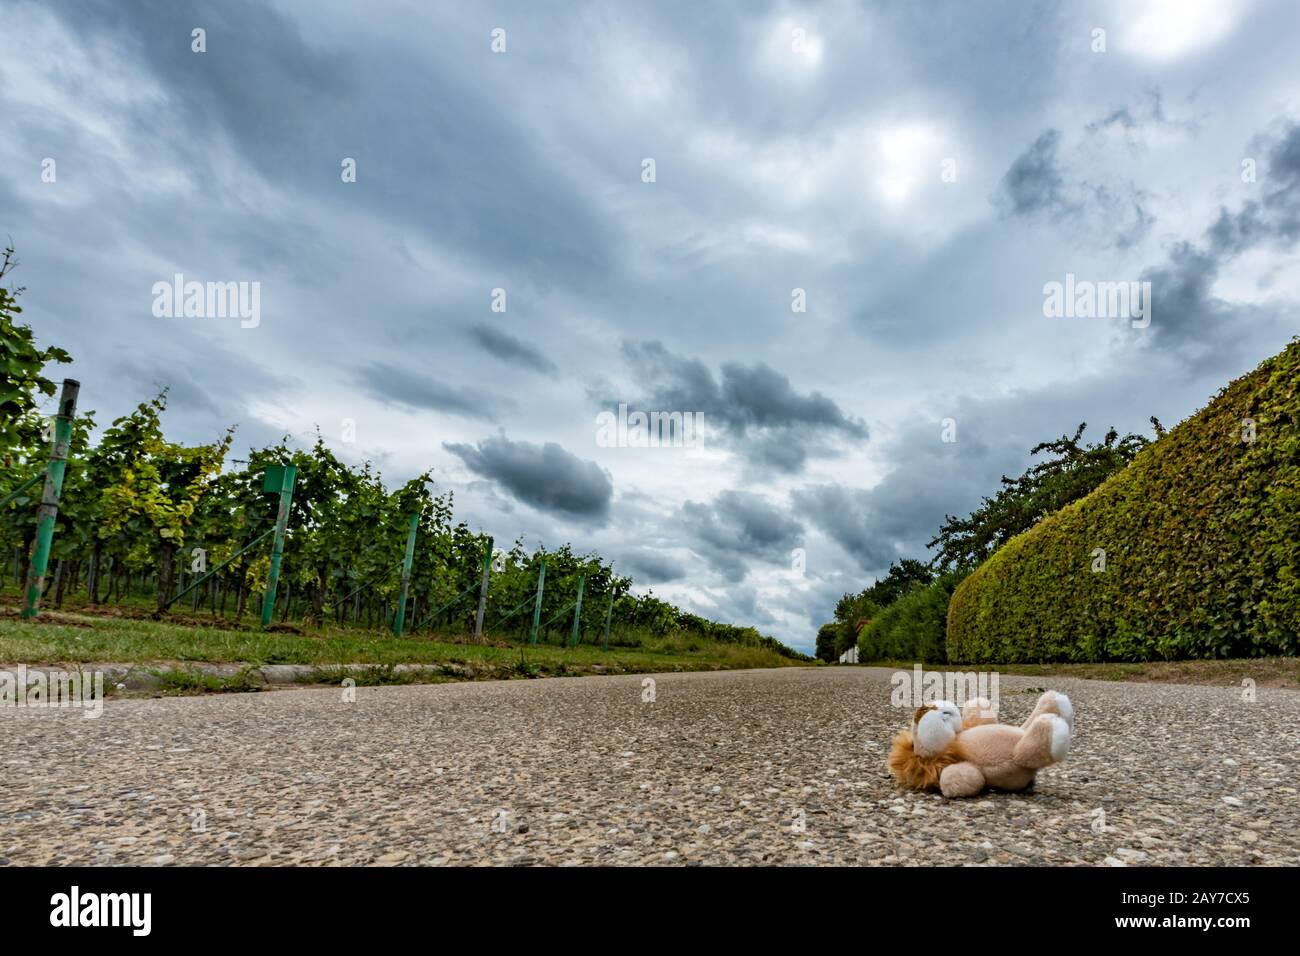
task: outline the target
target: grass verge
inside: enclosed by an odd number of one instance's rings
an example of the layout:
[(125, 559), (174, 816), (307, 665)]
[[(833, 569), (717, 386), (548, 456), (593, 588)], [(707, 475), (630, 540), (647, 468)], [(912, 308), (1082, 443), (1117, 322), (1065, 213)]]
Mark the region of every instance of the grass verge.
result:
[[(646, 639), (637, 647), (611, 645), (609, 651), (589, 642), (572, 648), (556, 644), (521, 645), (497, 640), (478, 644), (445, 634), (408, 635), (398, 639), (387, 633), (329, 626), (307, 631), (235, 629), (138, 617), (49, 612), (34, 621), (22, 621), (13, 612), (0, 611), (0, 662), (36, 665), (92, 663), (167, 664), (155, 671), (164, 680), (164, 693), (205, 693), (259, 689), (254, 680), (208, 675), (186, 663), (245, 664), (247, 670), (273, 663), (312, 666), (312, 682), (337, 683), (349, 676), (359, 684), (432, 683), (446, 680), (503, 679), (607, 673), (735, 669), (787, 666), (799, 664), (766, 648), (670, 637)], [(340, 665), (371, 665), (346, 671)], [(415, 671), (397, 665), (427, 665)]]

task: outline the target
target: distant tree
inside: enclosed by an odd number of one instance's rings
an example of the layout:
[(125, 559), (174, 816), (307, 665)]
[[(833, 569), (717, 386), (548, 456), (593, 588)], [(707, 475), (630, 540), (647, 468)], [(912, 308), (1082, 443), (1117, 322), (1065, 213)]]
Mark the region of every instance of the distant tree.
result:
[(829, 623), (822, 626), (819, 630), (816, 637), (815, 656), (822, 661), (833, 662), (838, 659), (836, 648), (837, 629), (835, 623)]
[(925, 563), (914, 559), (902, 559), (891, 565), (885, 577), (879, 580), (864, 592), (865, 596), (879, 608), (887, 607), (911, 590), (928, 585), (933, 580), (934, 574)]
[[(1080, 423), (1074, 435), (1039, 444), (1030, 451), (1031, 456), (1045, 453), (1050, 456), (1032, 466), (1016, 479), (1003, 476), (1001, 480), (1003, 486), (996, 496), (984, 498), (982, 504), (966, 518), (947, 516), (939, 534), (927, 547), (939, 549), (934, 562), (941, 570), (972, 569), (1014, 536), (1031, 528), (1046, 516), (1089, 493), (1109, 477), (1125, 467), (1150, 441), (1140, 434), (1119, 435), (1112, 427), (1100, 443), (1082, 444), (1081, 439), (1087, 423)], [(1154, 416), (1150, 420), (1157, 438), (1164, 434), (1163, 425)]]
[(883, 610), (893, 604), (902, 596), (916, 589), (925, 587), (933, 580), (934, 574), (927, 565), (915, 559), (902, 559), (890, 565), (887, 574), (856, 595), (845, 594), (836, 605), (834, 622), (825, 626), (834, 629), (834, 646), (835, 658), (856, 644), (860, 631)]
[(911, 589), (873, 619), (859, 634), (860, 661), (916, 661), (926, 663), (946, 663), (946, 622), (949, 600), (953, 590), (965, 575), (961, 572), (949, 572), (936, 578), (929, 585)]

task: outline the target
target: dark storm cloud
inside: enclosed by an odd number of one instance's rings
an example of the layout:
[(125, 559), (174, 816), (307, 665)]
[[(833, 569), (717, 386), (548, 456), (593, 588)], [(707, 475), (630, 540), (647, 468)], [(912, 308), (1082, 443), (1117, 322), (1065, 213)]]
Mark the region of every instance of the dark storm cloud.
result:
[(1043, 133), (1012, 163), (999, 184), (999, 192), (1012, 215), (1026, 215), (1045, 210), (1051, 217), (1058, 217), (1075, 208), (1065, 200), (1063, 178), (1058, 159), (1060, 132), (1050, 128)]
[(411, 409), (445, 412), (473, 419), (494, 420), (498, 400), (489, 393), (466, 387), (454, 387), (427, 373), (419, 373), (384, 363), (372, 363), (361, 370), (357, 381), (368, 393), (379, 400), (404, 406)]
[[(485, 39), (478, 64), (458, 56), (413, 55), (401, 46), (377, 50), (362, 41), (332, 44), (307, 41), (298, 25), (274, 9), (250, 0), (200, 6), (156, 0), (123, 5), (86, 1), (52, 6), (78, 36), (91, 31), (112, 36), (176, 99), (192, 129), (167, 139), (170, 149), (203, 140), (196, 134), (217, 132), (268, 180), (291, 194), (310, 190), (313, 203), (346, 203), (362, 192), (368, 210), (393, 223), (424, 232), (433, 221), (441, 240), (467, 255), (493, 260), (517, 283), (529, 278), (545, 282), (558, 273), (579, 284), (610, 272), (617, 231), (599, 215), (591, 200), (518, 124), (489, 101), (474, 78), (478, 66), (495, 65)], [(358, 160), (357, 182), (345, 189), (340, 182), (340, 162), (345, 156)], [(208, 181), (215, 177), (201, 152), (194, 149), (191, 174)], [(207, 53), (192, 53), (190, 35), (196, 25), (207, 29)], [(148, 130), (154, 117), (141, 112), (132, 124)], [(476, 198), (469, 208), (462, 199), (467, 192)]]
[(1125, 130), (1133, 130), (1140, 126), (1139, 122), (1127, 107), (1121, 107), (1099, 120), (1089, 123), (1086, 128), (1090, 132), (1095, 132), (1117, 126)]
[(1152, 331), (1156, 341), (1176, 346), (1203, 344), (1219, 337), (1230, 327), (1237, 308), (1215, 297), (1211, 291), (1217, 278), (1222, 259), (1211, 250), (1184, 241), (1176, 243), (1170, 250), (1164, 262), (1143, 272), (1140, 279), (1151, 284)]
[[(155, 337), (148, 353), (115, 358), (105, 364), (106, 376), (97, 368), (83, 368), (83, 363), (75, 358), (70, 375), (82, 379), (81, 402), (83, 409), (95, 409), (98, 425), (105, 426), (166, 388), (168, 400), (163, 422), (168, 439), (184, 442), (208, 442), (231, 426), (237, 426), (234, 448), (238, 451), (277, 442), (284, 430), (260, 421), (248, 411), (248, 398), (290, 392), (301, 384), (294, 375), (250, 361), (214, 341), (200, 337), (190, 329), (163, 326), (166, 332)], [(201, 352), (204, 361), (196, 363), (193, 356)]]
[(782, 474), (797, 474), (803, 471), (809, 457), (810, 441), (804, 436), (790, 434), (792, 429), (782, 429), (749, 436), (743, 440), (742, 453), (748, 461), (761, 468), (766, 468)]
[[(935, 553), (926, 546), (935, 538), (947, 515), (966, 516), (986, 497), (997, 493), (1003, 475), (1018, 475), (1031, 463), (1030, 448), (1075, 427), (1082, 409), (1092, 409), (1098, 419), (1085, 431), (1084, 441), (1097, 441), (1105, 431), (1098, 421), (1140, 431), (1144, 416), (1164, 414), (1162, 406), (1125, 407), (1132, 397), (1124, 383), (1133, 375), (1127, 367), (1117, 367), (1102, 377), (1082, 381), (1067, 388), (1053, 388), (984, 400), (971, 399), (959, 403), (952, 411), (956, 441), (944, 442), (944, 427), (940, 419), (911, 421), (890, 440), (885, 450), (893, 469), (875, 486), (864, 488), (831, 481), (795, 488), (790, 495), (793, 516), (819, 530), (846, 551), (866, 575), (881, 576), (894, 561), (907, 557), (929, 562)], [(817, 555), (809, 553), (810, 566)]]
[[(707, 600), (689, 600), (685, 602), (690, 610), (707, 618), (738, 626), (753, 627), (762, 632), (769, 632), (780, 627), (780, 623), (760, 599), (757, 589), (750, 585), (732, 584), (721, 588), (711, 588), (707, 590)], [(790, 641), (790, 646), (797, 642)]]
[[(143, 0), (124, 5), (93, 0), (75, 0), (50, 6), (76, 35), (111, 37), (129, 50), (134, 63), (156, 76), (171, 98), (181, 103), (192, 127), (217, 126), (227, 131), (253, 165), (274, 178), (300, 176), (305, 164), (314, 164), (317, 156), (308, 147), (315, 132), (358, 89), (350, 55), (341, 49), (326, 50), (305, 41), (298, 26), (274, 8), (252, 0), (236, 0), (197, 7), (168, 0)], [(197, 27), (205, 29), (207, 53), (194, 53), (191, 48), (191, 31)], [(171, 136), (173, 146), (189, 137)], [(139, 116), (141, 126), (147, 126), (150, 117)]]
[(632, 575), (636, 584), (650, 584), (665, 583), (679, 580), (685, 577), (687, 572), (685, 566), (673, 556), (648, 548), (641, 548), (621, 553), (616, 562), (617, 572)]
[[(143, 400), (162, 388), (168, 388), (169, 408), (230, 417), (243, 412), (245, 398), (249, 393), (271, 394), (296, 388), (302, 383), (294, 374), (247, 359), (212, 339), (200, 337), (193, 328), (173, 325), (162, 326), (148, 353), (119, 358), (111, 364), (112, 381), (130, 382), (136, 393), (134, 401)], [(202, 353), (202, 363), (194, 362), (195, 353)]]
[(470, 328), (470, 333), (476, 342), (487, 352), (502, 361), (548, 375), (554, 375), (557, 371), (557, 366), (539, 350), (520, 339), (485, 324), (478, 324)]
[[(1016, 217), (1043, 216), (1053, 223), (1063, 224), (1080, 236), (1093, 239), (1097, 244), (1122, 249), (1132, 246), (1146, 235), (1155, 220), (1144, 205), (1142, 192), (1131, 183), (1095, 183), (1082, 176), (1076, 182), (1070, 179), (1060, 157), (1061, 133), (1050, 128), (1040, 135), (1011, 165), (1000, 182), (992, 201), (1004, 214)], [(1135, 121), (1126, 110), (1120, 110), (1101, 122), (1102, 126)]]
[(752, 463), (786, 474), (801, 472), (809, 456), (834, 454), (829, 442), (835, 438), (865, 441), (869, 434), (864, 423), (845, 414), (836, 403), (819, 392), (802, 394), (795, 390), (788, 377), (762, 362), (747, 366), (740, 363), (724, 363), (717, 378), (702, 361), (674, 354), (657, 341), (624, 343), (623, 352), (639, 384), (648, 391), (635, 405), (644, 410), (703, 412), (706, 427), (722, 427), (736, 451)]
[(781, 563), (789, 561), (789, 553), (798, 544), (803, 526), (781, 508), (752, 492), (729, 490), (718, 495), (711, 504), (686, 502), (677, 514), (675, 531), (686, 538), (696, 552), (732, 581), (744, 580), (751, 560)]
[[(800, 489), (793, 493), (792, 500), (796, 511), (838, 544), (856, 559), (860, 568), (867, 571), (877, 571), (898, 558), (909, 545), (914, 547), (916, 536), (908, 525), (920, 525), (913, 515), (899, 512), (889, 515), (883, 513), (877, 499), (885, 497), (884, 493), (873, 494), (870, 490), (856, 489), (837, 484), (821, 484)], [(895, 526), (893, 536), (884, 526), (885, 520), (891, 520)], [(901, 542), (897, 533), (902, 530)]]
[[(834, 608), (839, 599), (845, 595), (858, 593), (871, 583), (868, 577), (852, 567), (832, 568), (818, 574), (811, 573), (811, 563), (808, 579), (804, 586), (784, 588), (764, 601), (773, 610), (783, 612), (797, 619), (807, 621), (810, 625), (797, 641), (791, 641), (789, 645), (811, 654), (814, 645), (816, 628), (833, 617)], [(809, 554), (809, 562), (816, 561), (816, 554)]]
[(476, 446), (460, 443), (444, 443), (444, 448), (456, 455), (475, 473), (496, 482), (520, 501), (539, 510), (602, 523), (608, 518), (613, 489), (609, 475), (595, 463), (581, 459), (554, 443), (539, 445), (524, 441), (515, 442), (501, 436), (481, 440)]
[(1153, 308), (1152, 330), (1158, 342), (1176, 348), (1194, 362), (1218, 364), (1248, 346), (1242, 333), (1247, 324), (1269, 315), (1257, 306), (1228, 302), (1214, 295), (1213, 288), (1225, 266), (1243, 253), (1266, 245), (1288, 251), (1300, 236), (1300, 124), (1290, 124), (1274, 136), (1256, 141), (1267, 157), (1258, 172), (1261, 198), (1248, 200), (1234, 213), (1221, 206), (1218, 217), (1205, 231), (1199, 242), (1182, 241), (1173, 244), (1163, 262), (1143, 272), (1141, 279), (1150, 282)]
[(179, 374), (174, 367), (138, 361), (127, 360), (117, 366), (117, 373), (129, 378), (142, 388), (141, 400), (149, 397), (146, 392), (158, 392), (166, 388), (169, 408), (185, 409), (214, 416), (221, 414), (221, 409), (210, 392), (195, 382), (191, 376)]
[(1140, 149), (1144, 146), (1143, 135), (1146, 130), (1153, 128), (1163, 128), (1195, 133), (1199, 131), (1201, 125), (1194, 119), (1173, 120), (1166, 113), (1163, 103), (1163, 96), (1159, 88), (1151, 87), (1144, 91), (1144, 99), (1133, 106), (1120, 106), (1098, 119), (1086, 124), (1085, 131), (1090, 134), (1096, 134), (1117, 129), (1123, 133), (1132, 149)]
[(1226, 257), (1235, 256), (1260, 244), (1273, 243), (1286, 250), (1300, 237), (1300, 124), (1292, 124), (1273, 137), (1258, 139), (1256, 144), (1268, 154), (1258, 173), (1258, 185), (1263, 194), (1262, 199), (1249, 199), (1235, 215), (1221, 208), (1219, 217), (1207, 231), (1204, 242), (1214, 256)]
[(817, 392), (806, 395), (796, 393), (787, 377), (761, 362), (747, 367), (738, 363), (729, 363), (722, 366), (722, 400), (738, 433), (744, 434), (751, 427), (762, 428), (800, 426), (841, 432), (848, 437), (866, 439), (867, 431), (863, 423), (847, 417), (834, 402)]

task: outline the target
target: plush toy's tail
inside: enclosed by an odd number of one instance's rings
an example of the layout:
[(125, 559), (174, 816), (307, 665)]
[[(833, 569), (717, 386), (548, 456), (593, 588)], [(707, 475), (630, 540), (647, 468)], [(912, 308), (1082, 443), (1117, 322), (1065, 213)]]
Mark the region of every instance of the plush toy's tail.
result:
[(940, 776), (944, 768), (961, 760), (951, 747), (929, 758), (918, 756), (914, 751), (912, 731), (904, 730), (898, 733), (893, 740), (887, 763), (889, 771), (900, 784), (910, 789), (939, 791)]

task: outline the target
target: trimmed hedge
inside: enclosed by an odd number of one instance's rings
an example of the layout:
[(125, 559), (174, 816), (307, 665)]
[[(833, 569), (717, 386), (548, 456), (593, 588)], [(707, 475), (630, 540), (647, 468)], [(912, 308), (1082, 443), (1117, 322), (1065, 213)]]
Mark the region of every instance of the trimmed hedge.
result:
[(924, 663), (946, 663), (946, 631), (949, 600), (955, 586), (963, 577), (955, 572), (943, 575), (927, 586), (915, 588), (880, 611), (862, 631), (858, 638), (859, 660), (863, 663), (876, 660), (912, 660)]
[[(949, 607), (947, 642), (948, 660), (964, 662), (1084, 661), (1295, 655), (1300, 652), (1300, 373), (1299, 338), (1253, 372), (1231, 383), (1207, 406), (1137, 455), (1131, 464), (1090, 493), (1009, 541), (956, 588)], [(1105, 550), (1105, 571), (1093, 571), (1097, 548)], [(1245, 440), (1247, 418), (1254, 421), (1254, 441)]]

